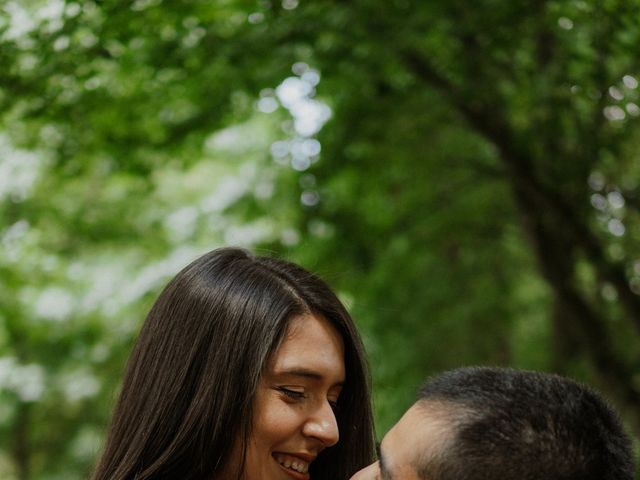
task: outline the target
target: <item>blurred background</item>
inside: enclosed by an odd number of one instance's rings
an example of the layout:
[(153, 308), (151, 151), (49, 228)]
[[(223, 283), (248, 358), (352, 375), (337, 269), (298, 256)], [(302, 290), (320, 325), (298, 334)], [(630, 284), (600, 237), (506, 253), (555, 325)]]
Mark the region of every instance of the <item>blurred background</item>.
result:
[(325, 277), (349, 307), (364, 336), (372, 367), (377, 428), (380, 438), (413, 400), (416, 387), (430, 374), (464, 364), (502, 365), (564, 373), (602, 390), (622, 414), (629, 432), (640, 439), (640, 164), (639, 152), (640, 4), (639, 0), (381, 1), (276, 0), (128, 1), (0, 0), (0, 478), (10, 480), (86, 479), (99, 451), (128, 353), (149, 307), (169, 278), (200, 254), (222, 245), (239, 245), (293, 260)]

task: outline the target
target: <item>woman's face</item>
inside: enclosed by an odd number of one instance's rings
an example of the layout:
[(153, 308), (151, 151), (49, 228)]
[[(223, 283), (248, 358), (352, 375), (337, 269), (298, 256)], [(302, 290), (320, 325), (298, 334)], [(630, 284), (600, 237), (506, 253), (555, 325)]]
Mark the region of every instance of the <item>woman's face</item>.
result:
[(259, 384), (254, 406), (254, 417), (252, 433), (247, 448), (242, 480), (309, 480), (309, 466), (321, 451), (336, 444), (339, 438), (338, 427), (334, 412), (345, 379), (344, 348), (341, 336), (327, 320), (321, 317), (308, 314), (293, 319), (281, 344), (270, 360)]

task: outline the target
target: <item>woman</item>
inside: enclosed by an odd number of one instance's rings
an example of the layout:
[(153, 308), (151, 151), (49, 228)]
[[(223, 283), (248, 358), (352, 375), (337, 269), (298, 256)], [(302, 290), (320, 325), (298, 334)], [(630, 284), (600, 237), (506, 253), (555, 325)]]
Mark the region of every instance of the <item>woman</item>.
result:
[(131, 356), (102, 456), (92, 480), (167, 479), (240, 480), (344, 480), (372, 461), (374, 440), (368, 376), (363, 348), (353, 322), (342, 304), (321, 279), (297, 266), (277, 259), (254, 256), (244, 250), (229, 248), (212, 251), (187, 266), (165, 288), (148, 315)]

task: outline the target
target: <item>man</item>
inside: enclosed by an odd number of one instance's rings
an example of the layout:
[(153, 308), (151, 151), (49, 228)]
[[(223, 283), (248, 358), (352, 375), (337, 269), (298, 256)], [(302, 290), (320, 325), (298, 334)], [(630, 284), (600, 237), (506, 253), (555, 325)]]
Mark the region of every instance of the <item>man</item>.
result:
[(635, 474), (631, 443), (615, 414), (603, 399), (586, 387), (556, 375), (496, 368), (463, 368), (444, 373), (427, 382), (420, 391), (418, 400), (384, 438), (381, 445), (379, 461), (355, 474), (351, 480), (632, 480)]

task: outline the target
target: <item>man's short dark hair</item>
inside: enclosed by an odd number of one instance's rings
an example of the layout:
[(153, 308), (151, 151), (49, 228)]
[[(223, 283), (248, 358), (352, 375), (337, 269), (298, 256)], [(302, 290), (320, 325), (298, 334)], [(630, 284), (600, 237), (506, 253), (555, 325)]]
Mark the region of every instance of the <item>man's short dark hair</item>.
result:
[(418, 405), (436, 404), (447, 405), (451, 419), (452, 437), (440, 455), (419, 460), (417, 469), (421, 478), (432, 480), (634, 480), (635, 472), (631, 443), (615, 413), (603, 399), (589, 388), (574, 381), (553, 374), (497, 368), (475, 367), (449, 371), (430, 380), (420, 389)]

